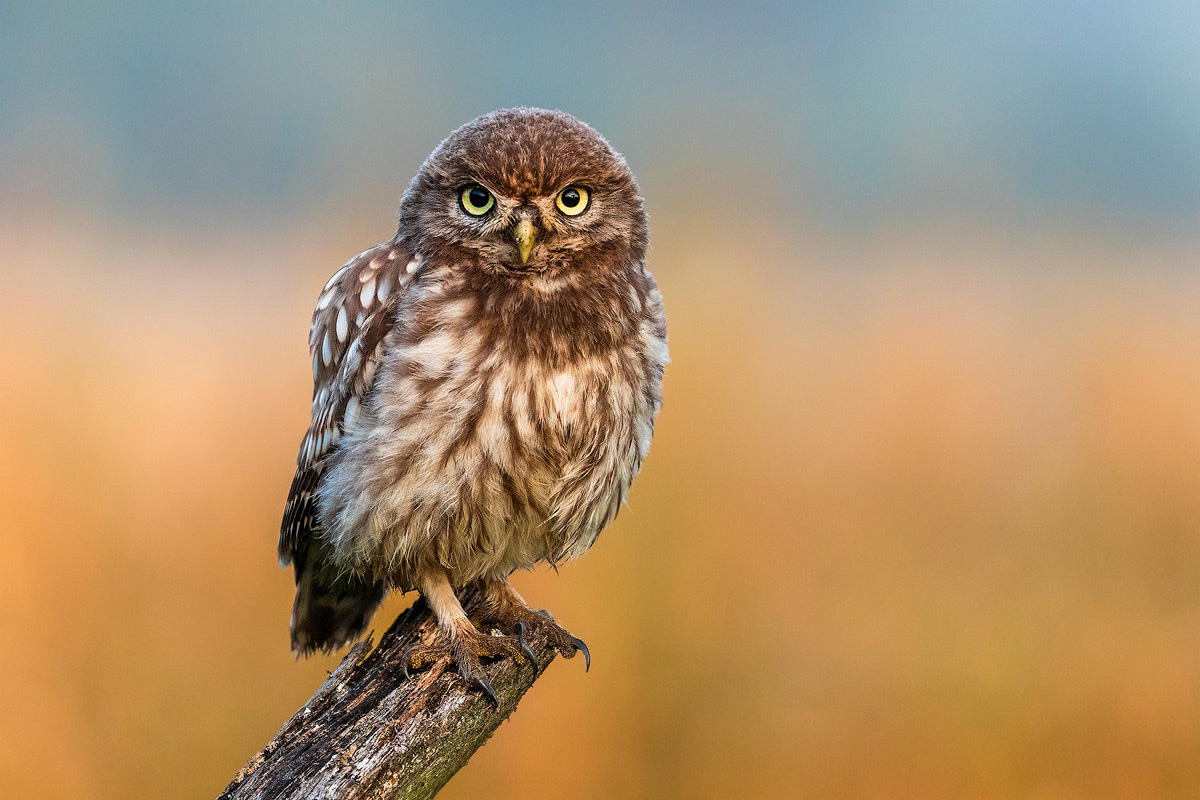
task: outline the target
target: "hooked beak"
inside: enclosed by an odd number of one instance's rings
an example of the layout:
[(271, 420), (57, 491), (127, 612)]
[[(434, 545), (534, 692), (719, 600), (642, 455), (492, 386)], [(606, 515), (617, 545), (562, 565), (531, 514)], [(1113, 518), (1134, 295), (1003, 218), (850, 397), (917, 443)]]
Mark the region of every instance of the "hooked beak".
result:
[(526, 217), (520, 220), (514, 231), (514, 239), (520, 255), (522, 265), (526, 264), (530, 254), (537, 242), (537, 234), (534, 226), (530, 219)]

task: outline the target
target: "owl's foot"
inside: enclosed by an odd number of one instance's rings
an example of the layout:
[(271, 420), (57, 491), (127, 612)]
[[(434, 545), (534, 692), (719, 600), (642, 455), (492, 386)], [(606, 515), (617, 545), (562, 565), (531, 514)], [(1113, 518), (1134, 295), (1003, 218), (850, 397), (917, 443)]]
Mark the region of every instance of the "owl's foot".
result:
[(517, 596), (515, 603), (506, 593), (505, 602), (493, 603), (487, 606), (471, 619), (482, 630), (498, 629), (520, 631), (522, 636), (526, 629), (540, 631), (546, 636), (559, 654), (568, 659), (573, 657), (578, 652), (582, 652), (585, 660), (585, 671), (590, 670), (590, 652), (585, 643), (561, 626), (548, 611), (532, 609)]
[(447, 657), (456, 667), (466, 685), (477, 687), (498, 707), (499, 698), (484, 673), (481, 660), (508, 657), (520, 664), (530, 664), (537, 670), (537, 657), (525, 640), (525, 625), (518, 625), (513, 636), (493, 635), (481, 632), (467, 623), (455, 628), (455, 633), (446, 639), (430, 645), (418, 644), (407, 649), (402, 656), (402, 667), (407, 680), (412, 670), (419, 670)]

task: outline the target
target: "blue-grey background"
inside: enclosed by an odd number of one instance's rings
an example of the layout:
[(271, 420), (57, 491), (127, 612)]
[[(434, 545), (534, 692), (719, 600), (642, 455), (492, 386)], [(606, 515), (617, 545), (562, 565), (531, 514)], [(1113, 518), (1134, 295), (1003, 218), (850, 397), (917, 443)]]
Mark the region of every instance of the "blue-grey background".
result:
[(977, 215), (1017, 224), (1193, 222), (1200, 199), (1200, 68), (1200, 10), (1193, 3), (677, 3), (288, 3), (244, 0), (201, 4), (4, 4), (0, 43), (0, 117), (6, 202), (25, 203), (30, 192), (51, 201), (177, 218), (200, 212), (237, 217), (266, 208), (276, 217), (357, 202), (367, 189), (394, 200), (398, 184), (445, 133), (478, 113), (508, 105), (563, 107), (593, 122), (626, 150), (648, 184), (671, 187), (688, 175), (698, 182), (691, 201), (835, 227), (868, 228), (945, 215)]

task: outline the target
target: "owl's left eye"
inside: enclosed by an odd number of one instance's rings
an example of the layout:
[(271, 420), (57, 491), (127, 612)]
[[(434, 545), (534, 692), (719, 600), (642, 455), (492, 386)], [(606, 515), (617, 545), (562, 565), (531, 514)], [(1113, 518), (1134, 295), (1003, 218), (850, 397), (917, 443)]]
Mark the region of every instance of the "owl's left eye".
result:
[(466, 212), (474, 216), (481, 216), (487, 213), (494, 205), (494, 198), (490, 191), (478, 184), (470, 184), (463, 188), (460, 194), (460, 201), (463, 208)]
[(590, 194), (586, 188), (576, 185), (572, 185), (562, 190), (557, 197), (556, 204), (559, 210), (567, 216), (577, 216), (587, 209)]

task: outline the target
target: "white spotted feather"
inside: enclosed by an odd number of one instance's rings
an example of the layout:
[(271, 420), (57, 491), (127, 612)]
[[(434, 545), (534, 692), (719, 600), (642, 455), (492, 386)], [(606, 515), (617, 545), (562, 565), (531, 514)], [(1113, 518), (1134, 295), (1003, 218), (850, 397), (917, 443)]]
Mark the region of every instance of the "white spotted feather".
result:
[[(316, 513), (315, 493), (329, 455), (349, 425), (356, 420), (359, 407), (372, 386), (382, 340), (391, 326), (403, 288), (412, 282), (413, 274), (404, 268), (413, 258), (412, 254), (391, 242), (361, 253), (337, 270), (324, 287), (314, 313), (309, 340), (313, 358), (314, 390), (310, 426), (300, 446), (296, 472), (285, 509), (279, 544), (280, 563), (290, 564), (299, 549), (306, 547), (313, 532)], [(386, 286), (389, 290), (378, 294), (376, 286)]]

